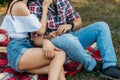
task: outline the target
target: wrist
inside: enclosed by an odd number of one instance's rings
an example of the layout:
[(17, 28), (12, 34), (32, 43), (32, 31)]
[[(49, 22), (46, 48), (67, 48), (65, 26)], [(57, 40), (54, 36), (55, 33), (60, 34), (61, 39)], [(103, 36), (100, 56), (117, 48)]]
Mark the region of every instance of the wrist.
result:
[(44, 39), (44, 42), (49, 41), (48, 39)]
[(47, 6), (43, 6), (42, 9), (44, 11), (48, 11), (48, 7)]
[(43, 5), (43, 9), (48, 9), (49, 6)]
[(74, 23), (72, 22), (67, 23), (70, 25), (71, 29), (69, 30), (74, 30)]

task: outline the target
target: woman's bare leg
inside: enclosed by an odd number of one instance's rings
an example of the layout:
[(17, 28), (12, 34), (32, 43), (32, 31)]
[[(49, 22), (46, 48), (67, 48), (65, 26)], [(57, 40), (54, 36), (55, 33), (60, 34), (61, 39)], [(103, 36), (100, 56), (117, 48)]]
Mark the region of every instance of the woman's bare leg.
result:
[(59, 80), (66, 80), (64, 70), (64, 69), (63, 67), (59, 77)]
[(38, 68), (27, 70), (28, 73), (39, 74), (48, 74), (49, 69), (49, 65), (46, 65), (46, 66)]
[(31, 48), (29, 49), (24, 53), (19, 62), (18, 67), (19, 70), (28, 70), (42, 67), (50, 64), (51, 61), (47, 59), (46, 60), (42, 53), (44, 51), (40, 48)]
[[(49, 66), (45, 66), (37, 69), (29, 70), (26, 72), (37, 74), (48, 74), (49, 68)], [(57, 80), (66, 80), (64, 73), (64, 69), (62, 69), (61, 73), (60, 71), (59, 79)]]
[(58, 51), (60, 52), (56, 52), (55, 58), (51, 61), (49, 69), (49, 73), (50, 77), (49, 75), (48, 80), (58, 80), (59, 77), (62, 70), (63, 66), (64, 63), (66, 58), (65, 57), (65, 53), (62, 51)]
[(55, 55), (54, 59), (50, 61), (51, 60), (46, 60), (44, 56), (42, 54), (42, 49), (38, 48), (31, 48), (33, 49), (28, 49), (25, 53), (20, 60), (19, 64), (18, 65), (18, 69), (21, 70), (28, 70), (28, 72), (31, 70), (41, 68), (39, 70), (41, 73), (41, 75), (43, 71), (43, 74), (47, 72), (46, 70), (45, 72), (45, 68), (42, 67), (49, 65), (48, 72), (48, 76), (49, 74), (48, 80), (58, 80), (58, 78), (62, 69), (65, 59), (65, 53), (62, 51), (55, 51)]

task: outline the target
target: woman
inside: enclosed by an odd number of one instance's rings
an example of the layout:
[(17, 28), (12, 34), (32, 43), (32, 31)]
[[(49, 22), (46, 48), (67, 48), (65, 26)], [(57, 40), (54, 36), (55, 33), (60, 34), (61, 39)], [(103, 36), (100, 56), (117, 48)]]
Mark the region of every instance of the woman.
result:
[(30, 14), (30, 13), (27, 7), (27, 4), (29, 0), (11, 0), (8, 6), (7, 14), (6, 15), (4, 19), (1, 27), (7, 31), (10, 39), (9, 43), (7, 47), (7, 55), (10, 66), (15, 70), (19, 72), (26, 72), (38, 74), (48, 74), (48, 80), (66, 80), (64, 74), (63, 66), (65, 59), (65, 53), (61, 50), (55, 47), (49, 40), (41, 38), (40, 43), (43, 48), (34, 48), (34, 46), (28, 37), (28, 32), (37, 32), (38, 35), (40, 35), (44, 34), (46, 27), (46, 16), (48, 9), (49, 5), (51, 4), (52, 0), (44, 0), (43, 3), (43, 9), (42, 18), (40, 22), (34, 14)]

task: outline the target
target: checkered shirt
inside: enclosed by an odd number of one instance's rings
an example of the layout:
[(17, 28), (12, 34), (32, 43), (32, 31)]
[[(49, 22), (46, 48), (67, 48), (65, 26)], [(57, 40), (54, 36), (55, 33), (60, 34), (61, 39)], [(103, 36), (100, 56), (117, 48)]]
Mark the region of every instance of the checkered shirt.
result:
[[(59, 28), (59, 25), (64, 24), (65, 24), (72, 21), (77, 18), (80, 18), (80, 16), (72, 7), (68, 0), (54, 0), (55, 4), (57, 8), (57, 13), (54, 12), (52, 8), (49, 7), (47, 17), (47, 27), (46, 34), (48, 34), (48, 33), (53, 31), (57, 29), (58, 26)], [(42, 2), (41, 4), (40, 0), (35, 0), (34, 2), (32, 1), (29, 2), (29, 9), (31, 13), (31, 14), (35, 14), (39, 19), (40, 20), (41, 20), (42, 12)]]

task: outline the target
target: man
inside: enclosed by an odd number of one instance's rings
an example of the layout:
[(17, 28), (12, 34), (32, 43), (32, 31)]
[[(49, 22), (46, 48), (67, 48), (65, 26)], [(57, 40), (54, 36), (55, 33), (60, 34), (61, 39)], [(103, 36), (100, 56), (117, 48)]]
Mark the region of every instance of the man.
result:
[[(45, 38), (52, 38), (51, 40), (54, 45), (61, 49), (65, 51), (66, 53), (72, 60), (80, 62), (86, 70), (91, 71), (96, 69), (98, 65), (98, 64), (90, 55), (86, 54), (85, 49), (87, 48), (95, 42), (96, 42), (100, 51), (102, 59), (102, 74), (112, 79), (120, 79), (120, 68), (117, 64), (117, 61), (115, 53), (113, 46), (110, 32), (108, 24), (104, 22), (97, 22), (88, 26), (84, 28), (80, 28), (82, 27), (82, 22), (81, 18), (77, 12), (73, 9), (68, 0), (53, 0), (53, 2), (49, 8), (47, 22), (47, 29), (45, 34)], [(36, 0), (34, 1), (29, 3), (29, 8), (31, 12), (32, 13), (33, 13), (40, 19), (41, 19), (42, 11), (42, 1), (40, 0)], [(80, 29), (77, 31), (75, 30)]]

